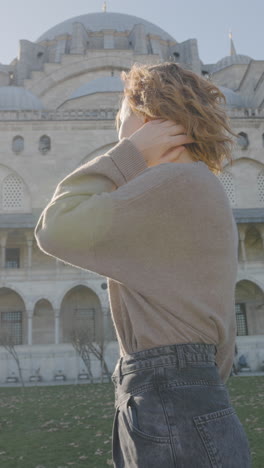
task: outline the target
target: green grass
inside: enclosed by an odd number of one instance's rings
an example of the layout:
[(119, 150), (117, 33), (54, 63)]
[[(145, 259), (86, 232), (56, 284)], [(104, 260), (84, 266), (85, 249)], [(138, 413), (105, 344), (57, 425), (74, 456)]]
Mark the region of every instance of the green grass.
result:
[[(111, 466), (111, 435), (114, 412), (114, 390), (112, 382), (102, 384), (93, 384), (26, 387), (23, 398), (21, 388), (0, 388), (0, 468), (62, 468), (75, 467), (98, 468)], [(246, 431), (250, 444), (253, 460), (253, 468), (264, 468), (264, 446), (263, 442), (264, 422), (263, 398), (264, 394), (264, 377), (231, 377), (228, 382), (231, 400)]]
[(251, 450), (253, 462), (253, 468), (264, 468), (264, 401), (264, 376), (250, 377), (230, 377), (227, 385), (228, 387), (232, 403), (246, 432), (249, 442)]

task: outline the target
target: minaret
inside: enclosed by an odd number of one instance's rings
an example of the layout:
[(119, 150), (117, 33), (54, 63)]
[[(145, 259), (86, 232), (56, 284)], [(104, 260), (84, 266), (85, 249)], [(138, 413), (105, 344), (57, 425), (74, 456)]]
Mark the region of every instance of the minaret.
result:
[(230, 30), (229, 34), (230, 44), (230, 56), (238, 55), (236, 53), (236, 52), (233, 40), (232, 32)]
[(103, 12), (106, 12), (107, 10), (107, 6), (106, 1), (104, 1), (102, 9)]

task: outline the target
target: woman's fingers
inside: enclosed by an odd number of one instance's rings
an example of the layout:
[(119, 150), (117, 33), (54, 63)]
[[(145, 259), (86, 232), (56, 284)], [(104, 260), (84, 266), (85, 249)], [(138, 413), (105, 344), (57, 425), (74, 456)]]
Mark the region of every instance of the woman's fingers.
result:
[(171, 139), (171, 143), (175, 142), (176, 144), (177, 142), (177, 146), (180, 145), (189, 144), (194, 142), (194, 140), (193, 138), (188, 136), (185, 134), (178, 134), (180, 135), (176, 135)]
[(193, 138), (190, 137), (185, 134), (178, 134), (180, 135), (175, 135), (168, 138), (165, 137), (164, 145), (168, 148), (180, 146), (192, 143), (194, 142)]
[(162, 155), (159, 161), (159, 163), (174, 162), (180, 155), (182, 153), (185, 151), (185, 147), (183, 146), (179, 146), (179, 147), (171, 149), (171, 151), (165, 153), (165, 155)]
[[(177, 124), (174, 121), (162, 119), (155, 119), (145, 123), (144, 125), (137, 130), (129, 137), (132, 142), (142, 154), (146, 162), (149, 167), (160, 163), (160, 158), (172, 156), (178, 154), (186, 148), (183, 146), (194, 142), (193, 138), (187, 135), (186, 130), (183, 125)], [(177, 148), (177, 152), (175, 152)]]
[(155, 119), (155, 120), (148, 122), (153, 122), (157, 124), (162, 128), (167, 128), (170, 130), (172, 130), (174, 135), (177, 134), (186, 133), (186, 129), (180, 124), (175, 124), (175, 122), (170, 120)]

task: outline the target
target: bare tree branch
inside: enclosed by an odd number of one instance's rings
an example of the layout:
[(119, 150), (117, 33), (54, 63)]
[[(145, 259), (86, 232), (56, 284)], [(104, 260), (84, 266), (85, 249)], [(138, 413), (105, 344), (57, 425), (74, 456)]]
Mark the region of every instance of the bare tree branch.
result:
[(18, 354), (16, 350), (15, 345), (16, 345), (15, 340), (11, 333), (7, 328), (7, 327), (2, 326), (0, 330), (0, 346), (4, 347), (13, 358), (15, 361), (17, 366), (20, 379), (23, 389), (25, 386), (22, 371)]
[[(107, 339), (102, 326), (95, 328), (91, 322), (90, 318), (82, 317), (82, 320), (76, 320), (68, 334), (68, 338), (76, 351), (83, 360), (90, 378), (91, 382), (93, 382), (93, 376), (91, 368), (91, 355), (93, 355), (100, 361), (101, 371), (101, 383), (103, 380), (103, 376), (105, 373), (110, 383), (111, 379), (111, 375), (104, 357), (105, 348)], [(98, 310), (98, 313), (103, 315), (101, 310)], [(106, 309), (105, 313), (109, 313), (109, 309)], [(100, 323), (105, 323), (102, 319)]]

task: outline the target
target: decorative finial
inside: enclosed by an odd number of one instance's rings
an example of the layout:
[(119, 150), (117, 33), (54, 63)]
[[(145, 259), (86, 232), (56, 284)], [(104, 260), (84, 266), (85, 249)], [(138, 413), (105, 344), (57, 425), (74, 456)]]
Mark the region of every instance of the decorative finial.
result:
[(232, 32), (233, 31), (229, 30), (230, 47), (230, 56), (237, 55), (236, 52), (236, 50), (234, 45)]
[(103, 12), (106, 12), (107, 10), (107, 6), (106, 1), (104, 1), (102, 9)]

